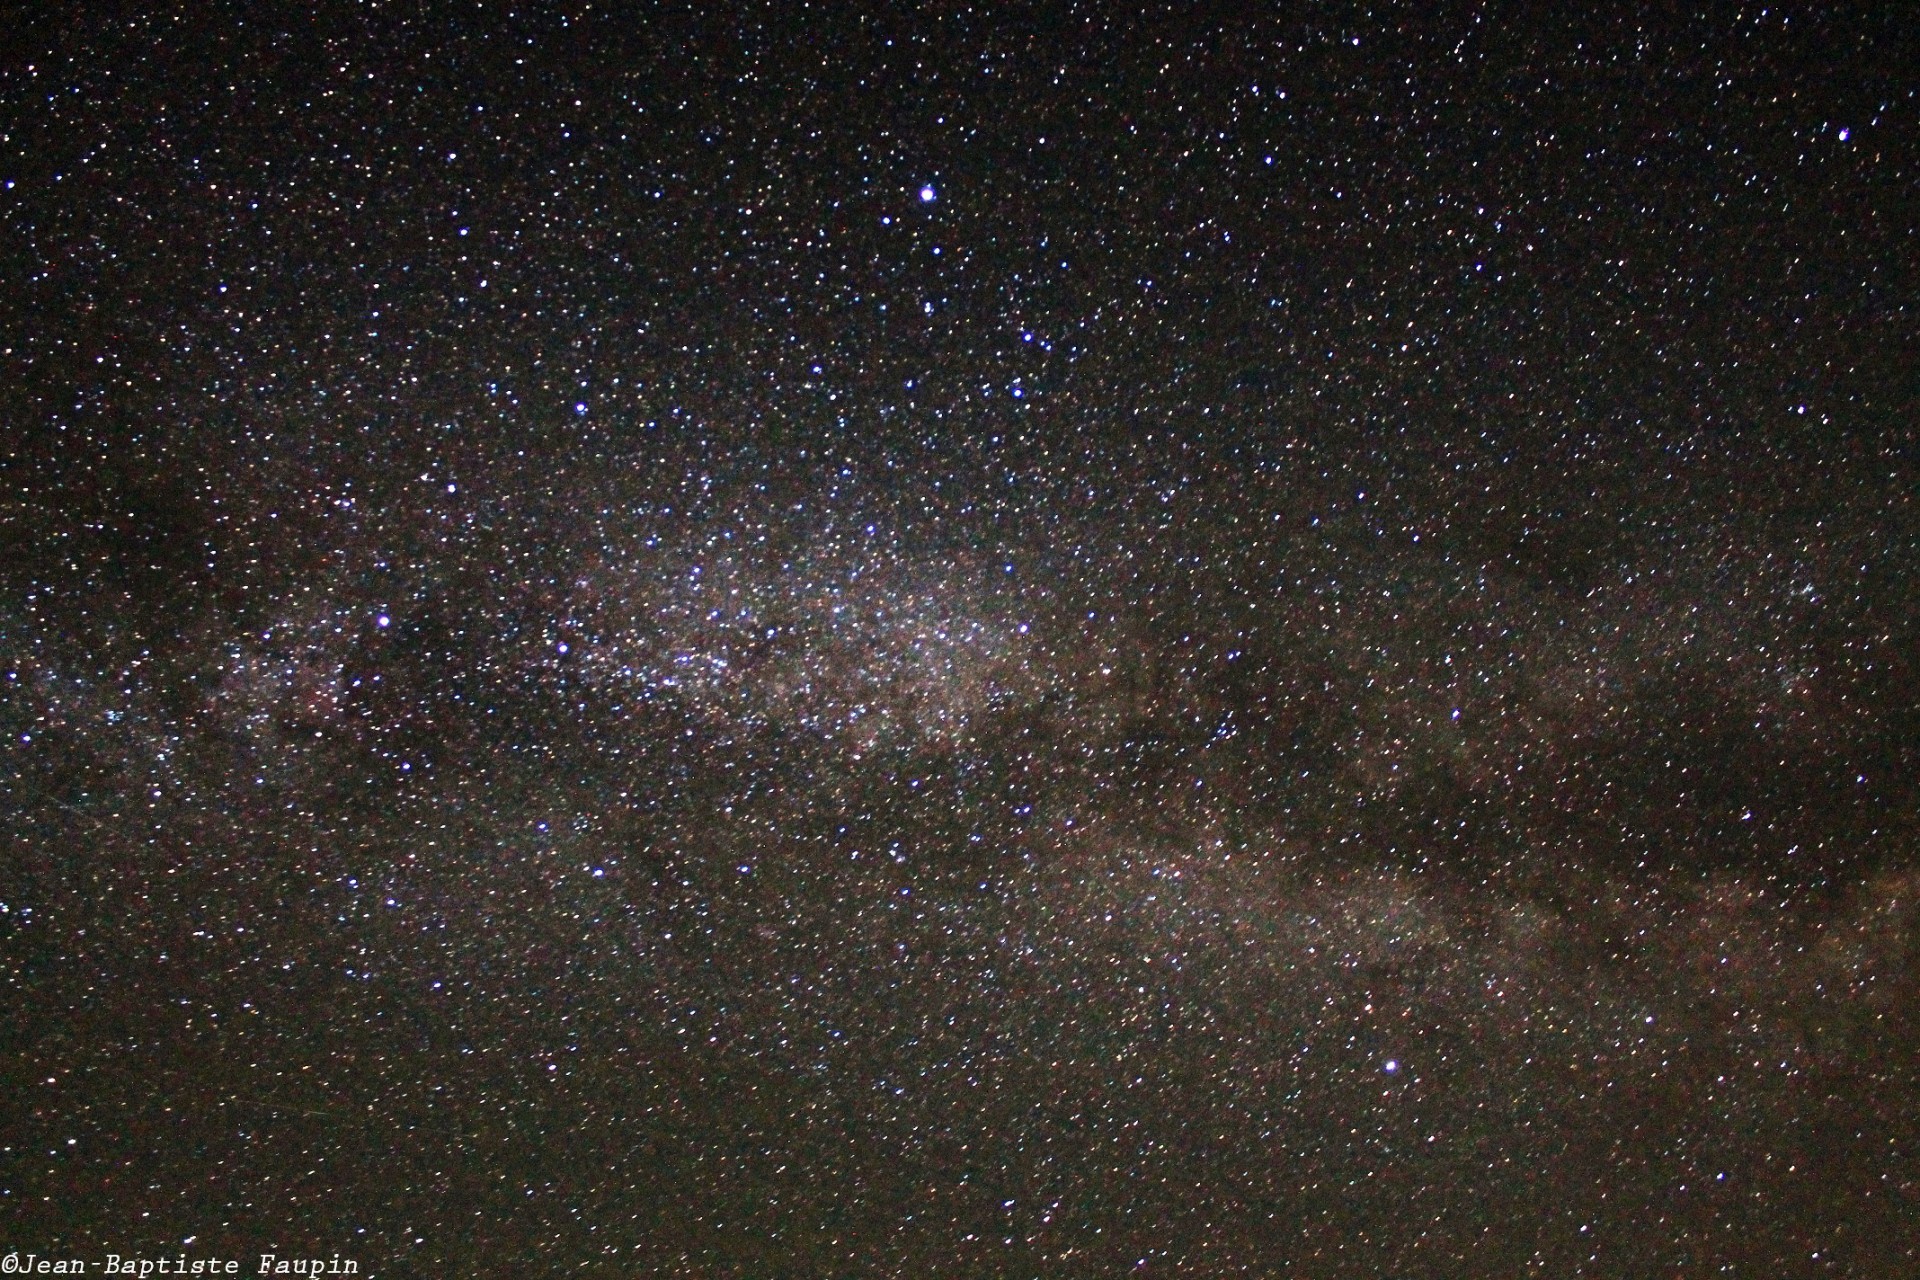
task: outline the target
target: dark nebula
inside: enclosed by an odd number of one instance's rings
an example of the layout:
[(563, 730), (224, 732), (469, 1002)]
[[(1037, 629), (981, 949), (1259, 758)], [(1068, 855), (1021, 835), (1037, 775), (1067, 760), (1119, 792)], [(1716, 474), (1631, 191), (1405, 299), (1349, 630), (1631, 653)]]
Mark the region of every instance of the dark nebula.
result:
[(55, 1257), (341, 1255), (376, 1276), (1889, 1277), (1920, 1276), (1920, 349), (1920, 44), (1904, 7), (1395, 6), (430, 6), (25, 6), (0, 25), (0, 806), (0, 1249)]

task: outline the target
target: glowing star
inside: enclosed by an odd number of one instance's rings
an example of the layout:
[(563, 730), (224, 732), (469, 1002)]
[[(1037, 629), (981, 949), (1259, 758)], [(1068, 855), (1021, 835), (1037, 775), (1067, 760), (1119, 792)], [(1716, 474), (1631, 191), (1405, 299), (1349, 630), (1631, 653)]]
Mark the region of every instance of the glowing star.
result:
[(933, 203), (937, 197), (937, 190), (931, 185), (923, 185), (920, 189), (918, 194), (922, 203)]

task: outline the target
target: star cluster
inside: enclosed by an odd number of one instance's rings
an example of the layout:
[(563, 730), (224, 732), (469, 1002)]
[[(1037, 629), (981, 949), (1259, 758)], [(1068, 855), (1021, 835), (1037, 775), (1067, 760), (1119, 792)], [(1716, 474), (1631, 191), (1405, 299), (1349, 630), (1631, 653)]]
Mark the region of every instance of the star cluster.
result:
[(64, 1256), (202, 1249), (352, 1257), (377, 1275), (1911, 1276), (1920, 1268), (1919, 767), (1913, 39), (1896, 13), (1793, 6), (1631, 17), (1446, 5), (1272, 12), (796, 6), (379, 6), (28, 17), (0, 57), (0, 461), (0, 799), (8, 818), (1, 864), (0, 1247)]

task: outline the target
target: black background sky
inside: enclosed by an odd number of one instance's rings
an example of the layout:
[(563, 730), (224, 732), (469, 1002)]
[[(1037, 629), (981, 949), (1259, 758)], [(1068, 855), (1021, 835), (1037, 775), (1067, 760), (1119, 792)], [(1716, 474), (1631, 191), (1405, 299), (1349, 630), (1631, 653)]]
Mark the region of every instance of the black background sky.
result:
[(1916, 45), (1903, 7), (1724, 6), (1633, 16), (1540, 6), (534, 8), (387, 5), (14, 11), (0, 57), (0, 730), (0, 975), (0, 1246), (64, 1255), (337, 1253), (380, 1275), (1912, 1275), (1920, 1268), (1915, 459)]

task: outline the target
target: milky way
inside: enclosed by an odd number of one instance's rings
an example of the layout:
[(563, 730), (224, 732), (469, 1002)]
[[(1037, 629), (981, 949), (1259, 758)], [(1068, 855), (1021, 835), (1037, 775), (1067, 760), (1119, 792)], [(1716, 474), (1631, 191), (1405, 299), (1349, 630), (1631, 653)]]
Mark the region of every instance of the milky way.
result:
[(1618, 21), (1446, 6), (1274, 16), (968, 9), (392, 10), (28, 18), (0, 57), (1, 732), (0, 975), (0, 1248), (51, 1257), (337, 1255), (376, 1275), (1912, 1276), (1920, 1272), (1920, 710), (1915, 433), (1914, 43), (1900, 15), (1792, 6)]

